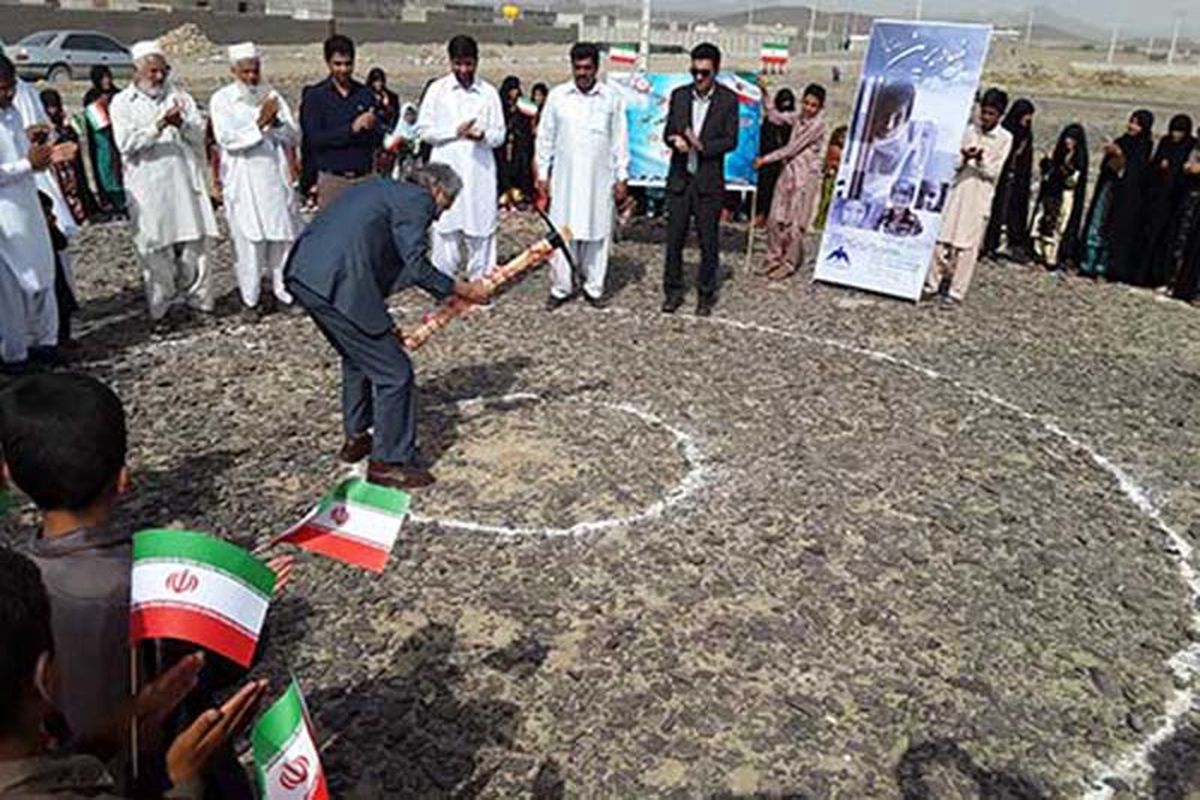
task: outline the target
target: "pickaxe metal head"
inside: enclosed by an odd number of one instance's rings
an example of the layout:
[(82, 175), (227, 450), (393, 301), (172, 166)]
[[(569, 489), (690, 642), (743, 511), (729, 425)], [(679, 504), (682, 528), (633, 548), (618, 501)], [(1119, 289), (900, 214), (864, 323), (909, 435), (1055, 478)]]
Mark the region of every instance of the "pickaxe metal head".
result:
[(545, 212), (534, 204), (535, 210), (549, 229), (545, 240), (561, 252), (566, 260), (573, 275), (582, 277), (573, 257), (568, 238), (564, 237), (557, 227)]

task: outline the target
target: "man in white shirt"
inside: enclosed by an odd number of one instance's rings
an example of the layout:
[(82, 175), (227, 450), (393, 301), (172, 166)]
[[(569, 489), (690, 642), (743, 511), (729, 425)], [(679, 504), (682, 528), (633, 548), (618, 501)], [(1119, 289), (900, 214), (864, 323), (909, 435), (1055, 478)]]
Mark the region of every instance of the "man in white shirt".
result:
[(962, 302), (969, 288), (990, 215), (994, 192), (1012, 144), (1012, 135), (999, 125), (1008, 103), (1007, 93), (993, 87), (985, 92), (980, 102), (978, 121), (970, 124), (963, 138), (959, 165), (947, 201), (933, 259), (925, 286), (927, 295), (940, 294), (943, 302), (950, 306)]
[(285, 100), (261, 78), (261, 58), (253, 42), (231, 46), (228, 52), (235, 81), (214, 93), (209, 105), (215, 140), (220, 149), (221, 183), (224, 189), (224, 204), (235, 256), (235, 272), (243, 306), (243, 319), (251, 323), (258, 320), (262, 278), (270, 275), (274, 299), (291, 309), (292, 298), (284, 285), (283, 270), (290, 248), (301, 228), (296, 196), (291, 187), (287, 149), (299, 141), (299, 130)]
[[(583, 296), (591, 306), (602, 308), (615, 203), (626, 202), (629, 156), (627, 125), (624, 104), (619, 94), (597, 81), (599, 50), (593, 43), (576, 43), (570, 53), (574, 80), (553, 88), (542, 111), (537, 138), (536, 158), (539, 190), (551, 199), (549, 216), (556, 226), (569, 226), (573, 235), (572, 256), (583, 273)], [(573, 277), (565, 256), (556, 252), (551, 263), (551, 286), (546, 308), (554, 311), (574, 295)]]
[(448, 164), (462, 178), (463, 188), (453, 206), (437, 220), (433, 228), (432, 261), (439, 271), (453, 277), (461, 260), (461, 248), (465, 244), (467, 251), (467, 269), (470, 280), (475, 280), (496, 263), (497, 177), (494, 149), (504, 143), (506, 127), (499, 95), (493, 86), (477, 77), (478, 45), (471, 37), (459, 35), (449, 41), (448, 51), (452, 72), (431, 84), (422, 102), (417, 121), (418, 136), (432, 147), (430, 162)]
[(54, 255), (34, 176), (59, 161), (69, 161), (74, 155), (74, 145), (53, 146), (47, 143), (33, 144), (29, 140), (24, 119), (14, 103), (18, 88), (18, 79), (14, 64), (0, 53), (0, 368), (7, 370), (19, 369), (28, 358), (30, 345), (52, 348), (57, 342), (57, 308), (54, 291)]
[(161, 49), (155, 41), (136, 42), (131, 51), (137, 72), (133, 83), (113, 98), (110, 113), (116, 144), (121, 154), (131, 216), (135, 227), (134, 243), (141, 260), (151, 320), (162, 321), (172, 304), (181, 299), (193, 309), (207, 314), (213, 311), (213, 286), (208, 260), (208, 241), (219, 235), (207, 187), (204, 121), (192, 97), (168, 79), (169, 66)]

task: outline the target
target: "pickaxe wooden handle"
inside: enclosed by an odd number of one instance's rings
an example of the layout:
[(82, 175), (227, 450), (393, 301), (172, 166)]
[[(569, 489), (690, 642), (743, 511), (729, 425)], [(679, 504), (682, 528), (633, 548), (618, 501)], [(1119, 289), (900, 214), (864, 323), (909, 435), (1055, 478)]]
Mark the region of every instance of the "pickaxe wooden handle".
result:
[[(560, 231), (552, 229), (550, 235), (534, 244), (505, 264), (495, 266), (480, 279), (491, 295), (495, 295), (500, 288), (516, 280), (524, 273), (549, 259), (556, 249), (565, 249), (572, 237), (570, 229), (564, 226)], [(410, 351), (419, 348), (437, 331), (474, 308), (474, 304), (455, 296), (435, 311), (425, 316), (417, 327), (405, 333), (403, 339), (405, 348)]]

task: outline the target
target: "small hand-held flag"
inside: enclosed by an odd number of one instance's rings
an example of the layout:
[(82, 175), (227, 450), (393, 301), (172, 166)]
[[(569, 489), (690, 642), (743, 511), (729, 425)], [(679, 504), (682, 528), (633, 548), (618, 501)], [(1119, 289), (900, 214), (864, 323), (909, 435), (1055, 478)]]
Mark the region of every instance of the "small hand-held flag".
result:
[(312, 728), (298, 684), (293, 680), (287, 692), (267, 710), (256, 724), (251, 734), (252, 749), (262, 796), (266, 800), (327, 800), (329, 795), (314, 738)]
[(626, 43), (612, 44), (609, 51), (609, 60), (613, 65), (620, 66), (631, 66), (636, 64), (638, 60), (638, 52), (634, 45)]
[(404, 492), (354, 478), (343, 481), (327, 494), (313, 510), (298, 524), (277, 538), (274, 542), (288, 542), (310, 551), (376, 572), (383, 572), (409, 507), (410, 499)]
[(153, 638), (171, 638), (189, 641), (214, 651), (246, 667), (251, 664), (275, 584), (275, 575), (270, 568), (241, 548), (206, 534), (176, 530), (148, 530), (134, 536), (131, 593), (130, 641), (134, 643)]

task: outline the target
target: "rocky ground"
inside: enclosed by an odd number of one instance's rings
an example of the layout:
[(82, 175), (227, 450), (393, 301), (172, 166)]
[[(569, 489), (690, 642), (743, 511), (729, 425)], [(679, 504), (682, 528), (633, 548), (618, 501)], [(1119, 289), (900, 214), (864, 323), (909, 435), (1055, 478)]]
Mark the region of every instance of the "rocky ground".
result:
[[(337, 796), (488, 797), (1065, 797), (1079, 794), (1158, 726), (1175, 685), (1167, 661), (1190, 642), (1190, 599), (1164, 535), (1092, 458), (1045, 427), (1057, 424), (1147, 486), (1165, 522), (1193, 539), (1200, 492), (1195, 480), (1200, 382), (1199, 312), (1138, 291), (987, 264), (967, 305), (952, 311), (891, 301), (797, 279), (774, 285), (743, 272), (738, 231), (728, 230), (726, 261), (737, 268), (713, 320), (657, 312), (661, 231), (643, 222), (616, 249), (609, 311), (573, 304), (551, 315), (541, 309), (545, 279), (534, 275), (489, 309), (442, 333), (416, 355), (423, 440), (442, 482), (413, 500), (422, 521), (408, 525), (387, 572), (378, 577), (304, 554), (288, 595), (273, 608), (263, 672), (280, 679), (291, 669), (307, 691)], [(122, 511), (123, 525), (189, 526), (251, 545), (279, 532), (336, 479), (337, 360), (307, 319), (276, 316), (246, 327), (227, 294), (217, 320), (156, 335), (148, 329), (126, 229), (88, 228), (73, 245), (84, 301), (81, 367), (114, 384), (130, 412), (136, 491)], [(1187, 727), (1156, 754), (1156, 785), (1183, 791), (1196, 784), (1197, 733)], [(530, 532), (635, 516), (669, 495), (674, 500), (631, 524), (555, 537)], [(503, 224), (502, 251), (511, 255), (539, 234), (535, 220), (510, 217)], [(414, 321), (429, 301), (412, 293), (396, 298), (400, 320)], [(842, 348), (843, 344), (893, 355), (944, 378)], [(224, 292), (233, 290), (226, 242), (216, 256)], [(27, 510), (4, 523), (10, 540), (33, 521)], [(526, 532), (469, 532), (438, 519)], [(1147, 796), (1149, 784), (1129, 780), (1127, 796)]]
[[(643, 221), (615, 248), (608, 311), (572, 304), (551, 315), (542, 310), (545, 276), (535, 274), (491, 307), (444, 331), (416, 354), (422, 440), (441, 482), (420, 494), (388, 570), (379, 577), (303, 554), (288, 594), (272, 608), (262, 671), (281, 684), (290, 669), (306, 690), (336, 797), (591, 797), (1040, 798), (1081, 796), (1112, 771), (1116, 797), (1187, 797), (1200, 790), (1200, 717), (1185, 712), (1176, 732), (1159, 729), (1190, 684), (1167, 663), (1194, 642), (1193, 603), (1167, 529), (1194, 543), (1200, 516), (1200, 311), (1139, 291), (995, 263), (982, 266), (968, 304), (955, 310), (897, 302), (811, 282), (807, 270), (788, 283), (770, 284), (743, 269), (744, 230), (725, 230), (725, 262), (735, 270), (712, 320), (658, 313), (662, 229)], [(135, 491), (120, 513), (123, 526), (190, 526), (251, 546), (292, 524), (339, 475), (338, 361), (307, 319), (273, 315), (254, 327), (238, 322), (227, 241), (215, 255), (223, 297), (217, 319), (152, 333), (127, 228), (88, 227), (72, 245), (84, 305), (78, 366), (114, 384), (130, 414)], [(1136, 96), (1053, 97), (1041, 103), (1040, 142), (1077, 115), (1100, 133), (1118, 126)], [(267, 66), (290, 93), (320, 70), (312, 48), (288, 62), (273, 50)], [(383, 50), (406, 97), (440, 67)], [(202, 96), (221, 81), (222, 63), (192, 55), (178, 71)], [(511, 216), (502, 223), (501, 253), (511, 256), (541, 234), (534, 219)], [(491, 63), (484, 70), (556, 77), (552, 62)], [(1111, 769), (1159, 732), (1148, 771)], [(401, 324), (415, 322), (430, 301), (414, 292), (395, 298)], [(5, 541), (26, 537), (34, 518), (25, 508), (0, 524)], [(834, 93), (834, 111), (848, 107), (849, 86)]]

